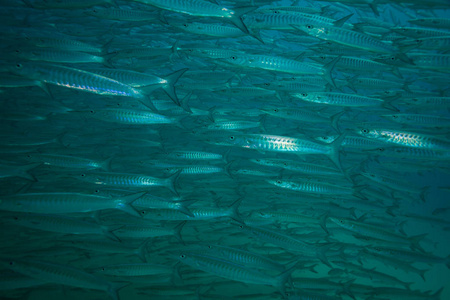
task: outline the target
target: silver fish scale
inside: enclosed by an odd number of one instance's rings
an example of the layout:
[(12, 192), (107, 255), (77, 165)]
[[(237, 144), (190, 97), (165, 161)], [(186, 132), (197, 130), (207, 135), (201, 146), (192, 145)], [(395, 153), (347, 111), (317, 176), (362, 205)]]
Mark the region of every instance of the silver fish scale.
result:
[(45, 81), (44, 82), (90, 92), (103, 95), (112, 95), (139, 98), (143, 97), (138, 91), (129, 86), (106, 77), (80, 70), (62, 66), (42, 64), (38, 63), (34, 64), (30, 63), (16, 64), (14, 72), (18, 72), (27, 76), (31, 75), (33, 79)]
[(0, 213), (3, 223), (0, 268), (0, 299), (9, 299), (31, 295), (42, 298), (134, 300), (161, 299), (317, 300), (370, 299), (433, 300), (450, 299), (446, 278), (450, 278), (448, 199), (450, 176), (450, 54), (450, 0), (328, 0), (310, 1), (224, 0), (26, 0), (0, 2), (1, 34), (0, 93)]

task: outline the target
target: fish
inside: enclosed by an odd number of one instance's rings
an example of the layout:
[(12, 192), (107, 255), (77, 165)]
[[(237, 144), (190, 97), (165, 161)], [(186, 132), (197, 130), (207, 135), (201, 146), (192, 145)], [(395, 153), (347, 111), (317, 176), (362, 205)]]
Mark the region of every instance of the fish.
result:
[(13, 73), (31, 79), (36, 80), (40, 82), (88, 92), (100, 95), (106, 95), (126, 97), (141, 99), (145, 97), (140, 91), (118, 81), (99, 75), (78, 69), (57, 65), (41, 63), (35, 63), (29, 62), (23, 63), (19, 62), (6, 67)]
[(128, 213), (137, 216), (141, 216), (130, 204), (145, 193), (138, 193), (126, 196), (122, 196), (114, 198), (78, 193), (24, 193), (7, 196), (2, 196), (0, 200), (0, 209), (6, 211), (35, 213), (54, 214), (96, 211), (109, 208), (122, 210)]
[(82, 270), (75, 268), (45, 261), (31, 260), (12, 260), (8, 262), (4, 262), (8, 267), (15, 272), (35, 278), (39, 279), (48, 283), (58, 283), (63, 285), (103, 291), (109, 295), (111, 299), (119, 299), (118, 292), (119, 290), (129, 284), (115, 285), (99, 277), (97, 277)]
[(0, 2), (1, 31), (0, 80), (0, 212), (2, 223), (0, 299), (37, 298), (169, 299), (292, 299), (372, 299), (449, 299), (445, 279), (450, 277), (450, 253), (446, 244), (450, 230), (448, 197), (450, 177), (450, 102), (448, 0), (331, 0), (327, 1), (205, 0), (28, 0)]

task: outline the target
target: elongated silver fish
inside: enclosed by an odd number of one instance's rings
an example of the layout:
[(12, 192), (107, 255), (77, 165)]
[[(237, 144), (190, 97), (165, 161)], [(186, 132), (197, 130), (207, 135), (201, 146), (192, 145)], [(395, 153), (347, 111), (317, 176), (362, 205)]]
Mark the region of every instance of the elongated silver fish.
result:
[(134, 0), (155, 6), (167, 10), (195, 16), (206, 17), (214, 17), (223, 19), (227, 21), (228, 20), (245, 33), (250, 33), (240, 17), (240, 16), (257, 8), (250, 7), (238, 10), (226, 8), (210, 2), (202, 0)]
[(99, 75), (81, 70), (63, 66), (49, 64), (25, 62), (20, 62), (8, 66), (9, 71), (27, 78), (43, 82), (44, 83), (56, 85), (88, 92), (101, 95), (130, 97), (140, 99), (144, 98), (144, 96), (140, 91), (118, 81)]
[(76, 193), (30, 193), (28, 194), (20, 194), (9, 196), (4, 196), (0, 198), (0, 210), (35, 213), (54, 214), (81, 212), (90, 212), (107, 209), (119, 209), (136, 216), (141, 216), (130, 204), (145, 193), (139, 193), (127, 196), (123, 196), (115, 198)]
[(89, 289), (104, 291), (109, 294), (112, 299), (117, 300), (119, 299), (118, 290), (127, 285), (116, 285), (101, 278), (88, 273), (76, 268), (44, 261), (32, 260), (12, 260), (7, 263), (8, 268), (18, 273), (42, 280), (49, 283), (56, 283), (64, 285)]
[(401, 146), (413, 147), (418, 148), (424, 148), (432, 150), (450, 151), (450, 142), (448, 141), (439, 139), (429, 135), (422, 134), (402, 131), (382, 129), (371, 129), (365, 128), (358, 131), (358, 133), (368, 138), (375, 139), (389, 143), (397, 144)]

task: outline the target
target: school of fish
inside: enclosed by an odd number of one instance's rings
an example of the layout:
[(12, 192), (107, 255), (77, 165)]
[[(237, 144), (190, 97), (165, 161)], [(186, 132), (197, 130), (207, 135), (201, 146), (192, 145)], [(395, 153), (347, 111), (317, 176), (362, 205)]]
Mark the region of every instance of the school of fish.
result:
[(210, 299), (369, 300), (450, 300), (450, 46), (450, 0), (292, 0), (274, 1), (252, 0), (4, 0), (0, 2), (1, 29), (0, 100), (1, 141), (0, 180), (1, 251), (0, 256), (0, 299), (111, 299), (115, 300), (166, 299), (206, 300)]

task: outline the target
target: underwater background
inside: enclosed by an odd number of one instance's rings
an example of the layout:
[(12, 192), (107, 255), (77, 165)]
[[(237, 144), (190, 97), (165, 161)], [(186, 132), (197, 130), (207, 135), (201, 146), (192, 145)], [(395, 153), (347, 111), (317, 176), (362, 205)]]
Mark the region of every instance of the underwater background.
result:
[(0, 102), (1, 141), (0, 154), (0, 208), (1, 220), (0, 299), (374, 299), (450, 299), (450, 133), (450, 91), (450, 4), (448, 0), (243, 1), (171, 0), (26, 0), (0, 2), (1, 27)]

